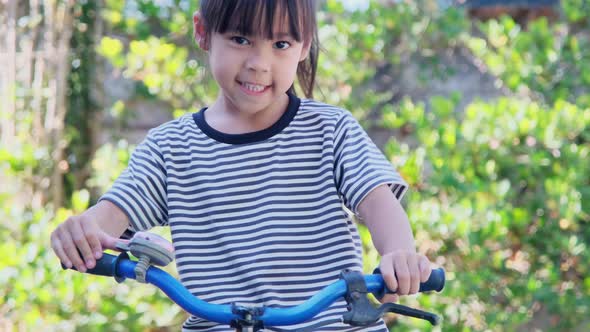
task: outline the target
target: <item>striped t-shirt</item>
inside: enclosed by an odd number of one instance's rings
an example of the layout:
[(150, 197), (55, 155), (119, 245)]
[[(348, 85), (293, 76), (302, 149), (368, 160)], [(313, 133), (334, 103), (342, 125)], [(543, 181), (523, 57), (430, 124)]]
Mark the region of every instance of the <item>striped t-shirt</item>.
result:
[[(161, 225), (170, 226), (180, 280), (191, 293), (212, 303), (280, 307), (300, 304), (327, 285), (337, 281), (341, 270), (348, 269), (362, 271), (361, 241), (355, 225), (344, 208), (356, 213), (360, 202), (372, 189), (387, 183), (399, 199), (404, 194), (407, 185), (348, 111), (311, 100), (299, 99), (290, 95), (287, 110), (275, 124), (265, 130), (244, 134), (227, 134), (217, 131), (206, 123), (204, 115), (206, 109), (191, 115), (186, 115), (149, 131), (144, 141), (137, 146), (126, 169), (103, 197), (120, 207), (128, 216), (133, 230), (138, 231)], [(266, 327), (265, 331), (295, 331), (305, 327), (314, 331), (358, 331), (339, 322), (346, 309), (346, 302), (340, 301), (308, 322), (297, 325), (278, 327)], [(191, 316), (183, 325), (183, 331), (234, 331), (228, 326), (219, 325)], [(379, 323), (362, 331), (387, 331), (383, 323)]]

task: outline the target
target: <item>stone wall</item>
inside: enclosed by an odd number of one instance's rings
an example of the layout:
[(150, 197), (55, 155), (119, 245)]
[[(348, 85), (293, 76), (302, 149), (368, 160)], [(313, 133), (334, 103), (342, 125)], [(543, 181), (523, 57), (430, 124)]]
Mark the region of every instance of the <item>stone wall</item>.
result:
[(146, 135), (148, 130), (173, 119), (171, 111), (171, 106), (164, 102), (156, 100), (139, 97), (135, 94), (136, 82), (129, 79), (124, 78), (120, 72), (108, 64), (104, 64), (104, 72), (98, 74), (101, 76), (100, 82), (94, 97), (102, 103), (106, 108), (110, 108), (115, 103), (120, 100), (124, 102), (126, 110), (129, 115), (129, 119), (123, 127), (116, 123), (116, 119), (107, 112), (102, 112), (97, 120), (102, 125), (102, 130), (98, 130), (95, 140), (97, 146), (101, 145), (119, 138), (126, 139), (132, 144), (138, 144)]
[[(477, 99), (488, 101), (509, 94), (501, 86), (495, 77), (486, 72), (484, 67), (466, 50), (460, 49), (449, 54), (440, 54), (441, 66), (450, 69), (451, 75), (444, 78), (432, 78), (426, 81), (419, 80), (421, 65), (417, 63), (409, 63), (405, 65), (400, 77), (396, 81), (396, 88), (401, 96), (406, 96), (410, 98), (416, 103), (423, 102), (428, 112), (428, 101), (435, 96), (449, 97), (456, 92), (460, 94), (461, 100), (456, 111), (462, 112), (467, 105)], [(377, 121), (369, 129), (369, 134), (378, 146), (383, 146), (394, 134), (389, 130), (379, 126)], [(379, 111), (375, 116), (379, 119)], [(397, 139), (405, 139), (398, 135)]]

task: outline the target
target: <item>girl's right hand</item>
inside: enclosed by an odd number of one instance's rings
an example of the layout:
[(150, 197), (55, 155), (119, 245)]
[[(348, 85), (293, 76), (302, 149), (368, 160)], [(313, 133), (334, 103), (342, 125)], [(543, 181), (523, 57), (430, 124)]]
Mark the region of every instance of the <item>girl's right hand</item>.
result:
[(55, 253), (61, 261), (67, 268), (75, 267), (79, 272), (86, 272), (86, 269), (94, 268), (96, 260), (102, 257), (103, 250), (108, 249), (116, 250), (115, 243), (126, 241), (111, 236), (102, 230), (92, 218), (86, 214), (69, 217), (66, 221), (60, 224), (51, 234), (51, 246)]

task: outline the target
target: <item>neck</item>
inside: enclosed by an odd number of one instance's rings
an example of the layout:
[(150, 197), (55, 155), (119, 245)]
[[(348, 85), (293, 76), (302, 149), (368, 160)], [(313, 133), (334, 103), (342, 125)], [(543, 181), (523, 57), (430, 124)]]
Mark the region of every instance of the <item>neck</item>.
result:
[(286, 110), (289, 102), (289, 98), (286, 93), (264, 109), (256, 110), (244, 110), (235, 105), (221, 94), (206, 112), (206, 121), (210, 126), (219, 131), (230, 134), (242, 134), (262, 130), (270, 127), (279, 120)]

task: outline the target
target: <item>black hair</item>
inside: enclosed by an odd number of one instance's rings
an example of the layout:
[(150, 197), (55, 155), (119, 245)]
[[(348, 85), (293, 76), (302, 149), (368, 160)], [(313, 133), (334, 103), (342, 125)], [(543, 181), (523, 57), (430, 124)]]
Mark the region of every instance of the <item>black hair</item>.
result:
[[(310, 46), (310, 52), (306, 59), (298, 64), (297, 75), (299, 85), (306, 97), (312, 98), (317, 70), (319, 47), (316, 16), (316, 0), (200, 0), (200, 12), (205, 28), (205, 33), (209, 36), (212, 32), (221, 33), (235, 31), (246, 36), (251, 35), (261, 35), (273, 40), (273, 23), (276, 11), (280, 10), (278, 17), (288, 20), (290, 33), (295, 40)], [(289, 93), (296, 94), (293, 84), (289, 89)]]

